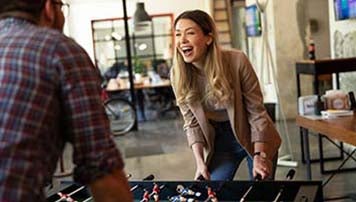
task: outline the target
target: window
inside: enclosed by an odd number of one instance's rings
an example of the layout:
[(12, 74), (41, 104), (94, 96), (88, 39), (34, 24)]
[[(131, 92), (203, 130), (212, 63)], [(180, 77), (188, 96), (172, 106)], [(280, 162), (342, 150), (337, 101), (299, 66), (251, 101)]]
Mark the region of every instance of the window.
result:
[[(173, 14), (162, 14), (160, 15), (151, 15), (152, 21), (148, 29), (137, 31), (133, 31), (133, 26), (129, 27), (129, 36), (131, 48), (132, 62), (134, 65), (139, 60), (140, 64), (144, 64), (145, 68), (150, 69), (156, 60), (171, 60), (173, 44), (173, 35), (172, 28)], [(124, 22), (123, 18), (112, 18), (114, 19), (94, 20), (92, 22), (92, 30), (95, 61), (97, 66), (103, 75), (112, 68), (116, 64), (127, 64), (127, 58), (125, 36)], [(130, 18), (128, 21), (129, 26), (133, 24)]]

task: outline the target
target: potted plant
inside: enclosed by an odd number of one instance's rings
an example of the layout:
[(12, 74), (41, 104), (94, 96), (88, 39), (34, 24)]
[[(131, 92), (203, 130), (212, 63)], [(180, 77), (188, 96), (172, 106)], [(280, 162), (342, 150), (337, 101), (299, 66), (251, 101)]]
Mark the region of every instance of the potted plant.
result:
[(134, 69), (135, 79), (135, 83), (141, 83), (142, 81), (142, 77), (144, 73), (145, 65), (137, 56), (134, 59)]

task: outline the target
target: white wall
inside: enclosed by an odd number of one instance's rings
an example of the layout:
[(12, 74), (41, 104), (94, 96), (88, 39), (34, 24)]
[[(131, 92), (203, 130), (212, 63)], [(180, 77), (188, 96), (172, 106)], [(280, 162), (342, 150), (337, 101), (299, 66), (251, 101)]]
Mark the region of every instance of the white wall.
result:
[(279, 86), (282, 107), (287, 118), (294, 118), (296, 114), (297, 108), (295, 65), (296, 61), (303, 59), (303, 55), (304, 45), (301, 38), (299, 33), (298, 20), (298, 0), (276, 0), (273, 1), (274, 9), (274, 16), (276, 47), (276, 54), (277, 78)]
[[(295, 67), (295, 63), (306, 58), (306, 50), (307, 44), (305, 41), (306, 24), (310, 18), (316, 19), (319, 26), (318, 32), (311, 33), (317, 45), (317, 57), (321, 58), (330, 57), (330, 52), (328, 14), (327, 5), (324, 0), (269, 0), (266, 12), (267, 17), (268, 35), (269, 43), (271, 47), (272, 60), (276, 70), (276, 77), (277, 88), (271, 89), (277, 89), (280, 96), (280, 106), (285, 114), (287, 119), (291, 119), (295, 118), (297, 111), (296, 82)], [(249, 56), (258, 73), (261, 68), (266, 70), (266, 62), (261, 62), (261, 49), (262, 37), (256, 37), (254, 38), (249, 38)], [(303, 76), (301, 88), (304, 95), (312, 94), (312, 85), (310, 76)], [(247, 0), (247, 5), (255, 4), (257, 0)], [(262, 87), (266, 82), (261, 80)]]
[[(122, 1), (118, 0), (70, 0), (70, 14), (67, 20), (67, 29), (68, 35), (76, 40), (88, 52), (94, 62), (94, 56), (92, 39), (91, 20), (95, 19), (99, 19), (123, 17)], [(208, 0), (144, 0), (145, 6), (146, 11), (150, 14), (173, 13), (175, 17), (185, 10), (198, 9), (209, 11), (210, 5)], [(136, 0), (127, 0), (127, 12), (128, 16), (132, 16), (136, 8)]]
[[(276, 72), (275, 79), (269, 79), (278, 88), (271, 87), (273, 93), (276, 89), (280, 97), (279, 109), (282, 109), (287, 119), (295, 117), (297, 104), (296, 92), (295, 69), (295, 62), (303, 58), (303, 44), (299, 32), (297, 20), (297, 0), (269, 0), (266, 12), (269, 44), (271, 48), (272, 61)], [(259, 72), (261, 68), (266, 70), (267, 66), (266, 62), (261, 62), (261, 57), (262, 37), (256, 37), (254, 38), (249, 38), (249, 57), (255, 67), (257, 72)], [(247, 0), (247, 5), (255, 4), (257, 0)], [(264, 80), (261, 87), (266, 86), (270, 86), (269, 83)], [(266, 93), (264, 98), (268, 98), (268, 93)], [(277, 113), (277, 118), (284, 118), (279, 116)], [(271, 75), (271, 70), (268, 71)], [(272, 100), (275, 99), (272, 95)]]
[[(249, 58), (254, 67), (257, 74), (259, 78), (261, 83), (261, 87), (264, 88), (264, 86), (271, 86), (267, 84), (273, 83), (272, 71), (270, 71), (271, 66), (268, 68), (266, 58), (267, 52), (262, 50), (262, 36), (258, 37), (248, 37), (248, 44), (249, 50), (248, 52)], [(265, 16), (267, 19), (267, 33), (268, 43), (270, 47), (271, 51), (272, 61), (270, 60), (273, 64), (276, 64), (275, 35), (274, 18), (273, 9), (273, 5), (271, 1), (269, 1), (265, 12)], [(276, 98), (273, 92), (269, 91), (266, 89), (262, 89), (264, 92), (264, 96), (265, 102), (277, 102)], [(256, 0), (246, 0), (246, 7), (251, 5), (256, 4)], [(263, 15), (261, 15), (261, 21), (263, 21)], [(262, 56), (263, 55), (264, 59), (262, 62)], [(263, 22), (261, 26), (264, 26)], [(274, 89), (273, 86), (272, 84), (272, 89)], [(264, 30), (262, 30), (263, 35)]]
[(328, 6), (328, 2), (324, 0), (310, 0), (305, 2), (309, 5), (305, 5), (308, 9), (308, 16), (306, 16), (310, 19), (314, 19), (317, 21), (318, 29), (316, 32), (310, 34), (314, 40), (316, 48), (316, 58), (319, 59), (326, 58), (330, 58), (331, 54), (330, 49), (330, 44), (329, 37), (330, 39), (329, 17), (328, 19), (329, 13)]

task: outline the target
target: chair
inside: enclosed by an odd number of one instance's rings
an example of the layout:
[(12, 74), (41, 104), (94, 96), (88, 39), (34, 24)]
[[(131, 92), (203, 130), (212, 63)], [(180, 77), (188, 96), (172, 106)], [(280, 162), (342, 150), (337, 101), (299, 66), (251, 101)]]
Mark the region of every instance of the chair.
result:
[[(153, 110), (157, 111), (158, 116), (165, 116), (167, 112), (173, 111), (177, 111), (176, 105), (175, 102), (175, 97), (173, 93), (173, 91), (171, 87), (161, 87), (163, 88), (146, 89), (145, 92), (145, 98), (147, 102), (147, 108)], [(152, 62), (153, 66), (153, 70), (163, 79), (169, 79), (169, 76), (170, 68), (168, 65), (167, 61), (162, 59), (159, 59)]]

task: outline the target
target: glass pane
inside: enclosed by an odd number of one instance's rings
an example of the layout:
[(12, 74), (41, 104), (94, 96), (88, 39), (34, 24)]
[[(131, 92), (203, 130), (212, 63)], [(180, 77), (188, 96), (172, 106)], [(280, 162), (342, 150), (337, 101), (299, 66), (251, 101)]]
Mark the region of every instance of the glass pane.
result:
[(154, 53), (152, 44), (153, 42), (153, 38), (149, 37), (151, 38), (143, 38), (135, 39), (135, 43), (134, 44), (135, 50), (134, 55), (139, 56), (137, 57), (144, 56), (153, 56)]
[[(114, 31), (122, 35), (123, 36), (125, 35), (125, 31), (124, 20), (122, 19), (117, 19), (119, 20), (114, 20), (113, 23)], [(130, 19), (129, 18), (128, 23), (129, 35), (132, 35), (132, 31), (133, 31), (131, 24), (132, 26), (132, 20)]]
[(172, 37), (170, 36), (163, 36), (161, 37), (155, 37), (155, 47), (157, 58), (167, 59), (171, 59), (172, 57)]
[(112, 22), (111, 20), (109, 21), (97, 21), (93, 22), (93, 28), (94, 30), (99, 29), (111, 28), (112, 26)]
[(107, 69), (109, 67), (113, 64), (113, 60), (115, 57), (114, 45), (113, 41), (107, 41), (103, 42), (96, 42), (95, 44), (95, 48), (96, 60), (99, 70), (100, 68), (101, 73), (104, 73)]
[(153, 20), (154, 25), (154, 29), (155, 35), (168, 34), (172, 34), (172, 30), (171, 19), (169, 16), (161, 16), (163, 17), (158, 17), (152, 18)]
[(93, 23), (93, 29), (95, 30), (93, 34), (94, 36), (94, 40), (111, 40), (112, 25), (111, 21), (98, 21)]
[[(132, 59), (133, 62), (138, 61), (144, 63), (146, 67), (151, 67), (152, 59), (161, 59), (170, 60), (172, 57), (172, 30), (171, 26), (172, 20), (172, 15), (167, 15), (163, 16), (152, 16), (152, 22), (148, 23), (146, 29), (134, 30), (131, 18), (128, 22), (129, 28), (130, 43)], [(95, 59), (100, 71), (104, 74), (113, 67), (114, 64), (121, 63), (127, 64), (127, 56), (125, 36), (125, 27), (123, 18), (114, 18), (116, 19), (92, 21), (94, 47), (96, 59)]]

